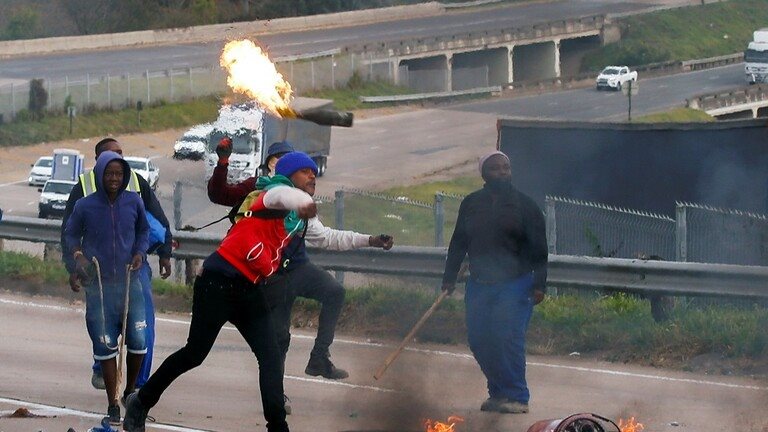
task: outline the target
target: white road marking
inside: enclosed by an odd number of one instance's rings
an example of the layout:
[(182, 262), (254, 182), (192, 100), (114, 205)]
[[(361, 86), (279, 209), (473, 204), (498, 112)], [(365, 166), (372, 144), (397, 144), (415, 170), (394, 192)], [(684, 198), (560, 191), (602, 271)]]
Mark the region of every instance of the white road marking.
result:
[[(596, 374), (648, 379), (652, 379), (660, 381), (689, 383), (709, 386), (762, 391), (768, 390), (768, 387), (727, 383), (723, 382), (685, 378), (680, 378), (621, 371), (537, 362), (526, 362), (529, 366), (571, 370)], [(84, 309), (80, 308), (26, 302), (4, 299), (0, 299), (0, 304), (29, 307), (60, 311), (69, 311), (84, 314)], [(291, 376), (285, 378), (306, 382), (312, 382), (330, 385), (341, 385), (353, 388), (366, 389), (383, 392), (393, 392), (397, 390), (368, 386), (356, 385), (334, 381)], [(475, 359), (469, 354), (427, 349), (411, 348), (405, 347), (406, 351), (471, 360)], [(358, 346), (395, 348), (393, 345), (371, 342), (357, 341), (337, 338), (333, 341), (338, 344), (345, 344)], [(188, 326), (190, 321), (166, 318), (157, 318), (155, 321)], [(291, 335), (294, 338), (314, 340), (314, 336), (302, 335)], [(223, 329), (237, 331), (234, 327), (226, 325)]]
[[(41, 404), (20, 400), (0, 397), (0, 403), (5, 403), (13, 405), (18, 405), (37, 410), (44, 410), (47, 415), (59, 416), (64, 415), (74, 416), (84, 418), (91, 418), (99, 421), (104, 417), (104, 413), (96, 413), (84, 411)], [(203, 430), (183, 427), (160, 423), (147, 422), (147, 429), (159, 429), (180, 432), (206, 432)]]
[(0, 184), (0, 187), (4, 187), (12, 185), (20, 184), (25, 183), (28, 181), (26, 180), (19, 180), (21, 181), (12, 182), (8, 183)]

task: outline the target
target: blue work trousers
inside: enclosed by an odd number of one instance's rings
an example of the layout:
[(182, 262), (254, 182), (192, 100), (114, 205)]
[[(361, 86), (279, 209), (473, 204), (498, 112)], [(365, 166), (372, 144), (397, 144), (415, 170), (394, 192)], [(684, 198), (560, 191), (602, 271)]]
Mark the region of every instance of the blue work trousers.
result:
[(488, 284), (470, 280), (467, 284), (465, 298), (466, 319), (469, 346), (482, 371), (486, 377), (489, 396), (493, 398), (503, 398), (527, 404), (530, 396), (526, 381), (525, 338), (533, 307), (532, 290), (533, 274), (527, 274), (511, 282)]
[[(152, 294), (152, 287), (151, 283), (152, 277), (152, 270), (148, 262), (145, 262), (139, 271), (139, 279), (142, 289), (144, 301), (146, 325), (144, 338), (145, 340), (147, 351), (145, 355), (137, 378), (136, 387), (139, 388), (145, 384), (149, 377), (151, 372), (154, 342), (155, 340), (155, 315)], [(101, 373), (100, 361), (95, 361), (92, 367), (94, 372)]]

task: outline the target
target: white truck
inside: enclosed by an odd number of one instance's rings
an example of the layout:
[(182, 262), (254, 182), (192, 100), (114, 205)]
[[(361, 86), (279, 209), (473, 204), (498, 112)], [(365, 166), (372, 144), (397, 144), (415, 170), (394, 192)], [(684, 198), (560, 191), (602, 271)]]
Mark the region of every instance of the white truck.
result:
[(768, 83), (768, 28), (763, 28), (753, 32), (753, 41), (748, 44), (748, 47), (744, 54), (746, 80), (749, 84), (762, 83)]
[[(331, 127), (319, 125), (308, 121), (295, 119), (280, 119), (265, 112), (252, 103), (236, 105), (226, 105), (220, 109), (218, 118), (213, 124), (204, 158), (206, 162), (206, 180), (210, 178), (218, 160), (215, 149), (222, 137), (227, 136), (233, 140), (233, 152), (229, 159), (228, 182), (237, 182), (256, 175), (260, 175), (259, 168), (263, 164), (267, 148), (274, 142), (286, 140), (292, 143), (297, 150), (307, 153), (318, 165), (318, 175), (322, 177), (327, 167), (327, 159), (330, 149)], [(291, 107), (298, 110), (329, 108), (333, 102), (324, 99), (296, 98)]]
[(629, 67), (625, 66), (607, 66), (601, 71), (596, 80), (596, 89), (601, 90), (604, 88), (619, 91), (630, 82), (636, 82), (638, 78), (638, 74), (637, 71), (630, 71)]

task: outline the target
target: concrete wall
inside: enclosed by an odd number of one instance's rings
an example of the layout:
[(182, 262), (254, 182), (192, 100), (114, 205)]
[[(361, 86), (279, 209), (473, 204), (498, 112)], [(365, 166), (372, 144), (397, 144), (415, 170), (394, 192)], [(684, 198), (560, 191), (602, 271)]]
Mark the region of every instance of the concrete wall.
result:
[(515, 185), (542, 205), (546, 194), (599, 202), (611, 205), (674, 215), (675, 201), (686, 201), (756, 212), (765, 212), (768, 189), (768, 127), (763, 119), (689, 124), (619, 124), (572, 122), (533, 121), (502, 119), (498, 121), (499, 149), (511, 157)]

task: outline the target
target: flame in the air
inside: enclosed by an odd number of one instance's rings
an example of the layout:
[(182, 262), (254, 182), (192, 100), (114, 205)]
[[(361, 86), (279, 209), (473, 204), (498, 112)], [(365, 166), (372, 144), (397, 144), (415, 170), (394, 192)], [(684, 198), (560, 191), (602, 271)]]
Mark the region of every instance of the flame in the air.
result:
[(290, 85), (277, 70), (275, 66), (264, 51), (252, 41), (246, 39), (227, 42), (223, 50), (220, 59), (220, 65), (228, 72), (227, 83), (235, 92), (243, 94), (255, 100), (260, 106), (279, 117), (284, 113), (290, 110), (289, 106), (292, 94), (292, 90)]

